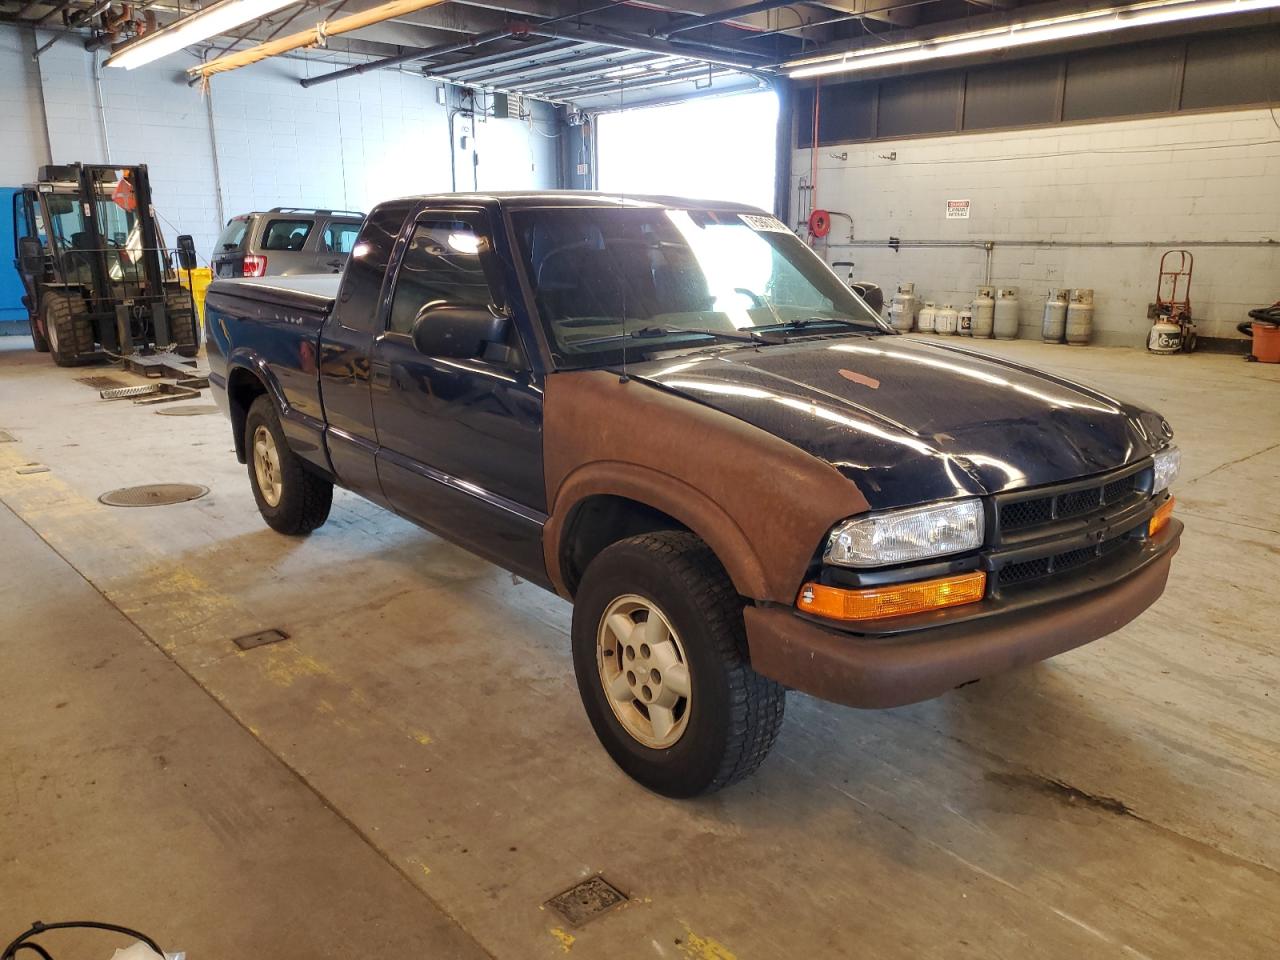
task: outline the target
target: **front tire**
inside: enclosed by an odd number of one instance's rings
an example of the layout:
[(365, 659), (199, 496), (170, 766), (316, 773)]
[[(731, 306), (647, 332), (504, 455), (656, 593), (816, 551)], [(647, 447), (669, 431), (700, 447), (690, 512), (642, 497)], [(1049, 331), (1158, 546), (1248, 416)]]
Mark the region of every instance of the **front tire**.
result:
[(255, 399), (247, 416), (245, 430), (249, 479), (260, 513), (269, 526), (278, 532), (291, 535), (307, 535), (326, 522), (331, 507), (333, 484), (310, 470), (288, 445), (275, 408), (269, 396), (263, 395)]
[(604, 549), (587, 568), (574, 603), (572, 634), (574, 667), (584, 707), (600, 742), (623, 771), (652, 791), (678, 799), (720, 790), (754, 772), (772, 747), (784, 718), (785, 688), (754, 672), (747, 659), (741, 601), (711, 549), (691, 532), (666, 531), (629, 538)]
[(93, 326), (84, 310), (84, 300), (79, 295), (50, 291), (45, 293), (41, 303), (41, 322), (53, 360), (58, 366), (69, 367), (82, 366), (99, 360), (95, 347)]

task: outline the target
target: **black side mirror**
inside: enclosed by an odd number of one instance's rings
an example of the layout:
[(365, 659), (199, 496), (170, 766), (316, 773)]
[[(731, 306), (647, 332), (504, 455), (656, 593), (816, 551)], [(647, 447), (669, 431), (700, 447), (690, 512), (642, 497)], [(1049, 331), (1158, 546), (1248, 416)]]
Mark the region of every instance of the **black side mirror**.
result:
[(197, 259), (193, 237), (189, 235), (180, 235), (176, 238), (178, 259), (180, 268), (185, 271), (194, 270), (197, 266)]
[(44, 270), (44, 254), (43, 247), (39, 239), (33, 236), (25, 236), (18, 239), (18, 257), (22, 272), (31, 275), (42, 275)]
[(496, 314), (487, 306), (462, 305), (439, 303), (427, 305), (420, 310), (412, 326), (411, 337), (416, 348), (422, 355), (459, 359), (487, 359), (492, 347), (504, 348), (509, 337), (511, 321), (508, 317)]

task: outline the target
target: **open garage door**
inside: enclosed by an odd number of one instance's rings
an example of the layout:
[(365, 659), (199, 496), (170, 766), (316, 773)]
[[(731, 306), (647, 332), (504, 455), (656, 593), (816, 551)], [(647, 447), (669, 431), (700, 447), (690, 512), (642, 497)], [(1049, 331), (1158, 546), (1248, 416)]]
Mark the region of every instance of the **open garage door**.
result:
[(772, 91), (733, 96), (699, 99), (676, 104), (602, 114), (597, 119), (598, 187), (604, 192), (660, 194), (750, 203), (767, 210), (773, 207), (777, 100)]

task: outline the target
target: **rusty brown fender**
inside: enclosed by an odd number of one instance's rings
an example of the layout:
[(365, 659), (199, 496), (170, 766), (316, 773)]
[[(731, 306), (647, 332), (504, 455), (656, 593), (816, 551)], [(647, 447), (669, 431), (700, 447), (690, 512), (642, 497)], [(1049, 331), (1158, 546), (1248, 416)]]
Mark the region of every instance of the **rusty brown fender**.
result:
[(561, 564), (561, 535), (575, 505), (594, 495), (615, 495), (639, 501), (672, 516), (706, 541), (719, 558), (740, 594), (758, 600), (792, 604), (814, 552), (835, 522), (868, 509), (868, 503), (853, 483), (832, 467), (769, 433), (726, 414), (633, 379), (625, 381), (607, 371), (567, 371), (548, 376), (544, 404), (544, 467), (550, 516), (543, 533), (546, 568), (559, 594), (569, 596)]

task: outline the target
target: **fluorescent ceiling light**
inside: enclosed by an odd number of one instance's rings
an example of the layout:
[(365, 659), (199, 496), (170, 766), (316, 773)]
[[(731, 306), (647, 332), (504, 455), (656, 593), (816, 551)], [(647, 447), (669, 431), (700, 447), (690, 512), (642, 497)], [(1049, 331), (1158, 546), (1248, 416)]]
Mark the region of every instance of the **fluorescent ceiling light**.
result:
[(1154, 0), (1129, 6), (1115, 7), (926, 40), (893, 44), (839, 54), (795, 60), (785, 64), (790, 78), (797, 79), (864, 70), (1009, 49), (1035, 44), (1170, 22), (1280, 8), (1280, 0)]
[(236, 27), (257, 19), (291, 4), (297, 0), (219, 0), (219, 1), (124, 46), (104, 62), (106, 66), (132, 69), (170, 54), (190, 45), (228, 32)]

